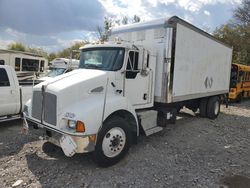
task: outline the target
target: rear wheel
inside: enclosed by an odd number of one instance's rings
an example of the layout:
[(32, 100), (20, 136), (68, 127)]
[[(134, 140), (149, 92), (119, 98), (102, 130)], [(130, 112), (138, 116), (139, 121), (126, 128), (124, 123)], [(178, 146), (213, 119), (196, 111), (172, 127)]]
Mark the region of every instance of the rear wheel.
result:
[(96, 163), (100, 166), (105, 167), (110, 166), (116, 163), (122, 159), (126, 154), (128, 151), (131, 144), (131, 132), (126, 124), (124, 119), (119, 117), (113, 117), (113, 118), (104, 123), (103, 127), (99, 133), (98, 136), (96, 145), (95, 150), (93, 153), (93, 158)]
[(202, 98), (204, 99), (201, 99), (199, 109), (201, 118), (202, 117), (207, 117), (207, 107), (208, 99), (206, 98)]
[(218, 114), (219, 116), (220, 110), (220, 98), (216, 96), (209, 98), (207, 105), (207, 117), (211, 119), (213, 119), (217, 118)]

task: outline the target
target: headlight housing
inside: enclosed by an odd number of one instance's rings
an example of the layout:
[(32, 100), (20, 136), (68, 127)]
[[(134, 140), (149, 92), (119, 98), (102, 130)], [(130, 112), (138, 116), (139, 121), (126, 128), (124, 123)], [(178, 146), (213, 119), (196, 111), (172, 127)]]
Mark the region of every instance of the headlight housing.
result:
[(75, 129), (76, 127), (76, 121), (74, 120), (68, 120), (68, 127), (72, 129)]

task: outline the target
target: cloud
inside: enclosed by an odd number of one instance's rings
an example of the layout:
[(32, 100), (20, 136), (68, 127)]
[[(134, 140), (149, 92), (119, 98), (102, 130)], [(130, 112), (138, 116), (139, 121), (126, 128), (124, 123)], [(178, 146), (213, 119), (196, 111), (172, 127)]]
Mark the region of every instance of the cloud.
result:
[(0, 0), (0, 27), (10, 28), (17, 31), (24, 33), (40, 35), (54, 35), (58, 33), (76, 30), (84, 30), (93, 31), (97, 25), (101, 25), (103, 19), (104, 11), (101, 5), (98, 1), (88, 0), (76, 0), (72, 1), (64, 0), (10, 0)]
[(0, 44), (1, 48), (5, 49), (5, 48), (9, 47), (7, 46), (15, 41), (12, 40), (5, 40), (0, 38)]
[(89, 40), (96, 40), (96, 35), (95, 30), (97, 25), (102, 25), (104, 16), (110, 16), (114, 19), (120, 19), (125, 16), (131, 18), (136, 14), (144, 21), (150, 20), (162, 17), (168, 17), (176, 15), (199, 27), (208, 31), (213, 31), (218, 26), (228, 21), (232, 15), (232, 11), (242, 0), (70, 0), (0, 0), (0, 49), (13, 42), (21, 42), (32, 47), (41, 47), (49, 52), (54, 52), (70, 46), (74, 41)]
[(128, 16), (132, 16), (135, 14), (140, 16), (146, 19), (147, 20), (151, 18), (152, 18), (156, 17), (154, 16), (160, 14), (164, 16), (169, 14), (165, 13), (172, 9), (169, 9), (161, 12), (160, 10), (162, 6), (165, 7), (175, 7), (176, 9), (180, 9), (183, 11), (187, 11), (191, 13), (195, 13), (199, 12), (202, 8), (208, 5), (224, 4), (228, 4), (235, 5), (241, 3), (241, 0), (143, 0), (98, 0), (102, 5), (105, 9), (107, 13), (111, 15)]
[(203, 11), (205, 15), (210, 16), (211, 13), (209, 11), (205, 10)]

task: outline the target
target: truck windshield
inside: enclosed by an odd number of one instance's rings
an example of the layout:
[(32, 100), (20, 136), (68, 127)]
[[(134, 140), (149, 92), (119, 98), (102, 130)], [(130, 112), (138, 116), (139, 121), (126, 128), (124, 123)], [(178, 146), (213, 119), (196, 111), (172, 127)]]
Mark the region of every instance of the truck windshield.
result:
[(80, 64), (79, 68), (91, 69), (95, 69), (111, 71), (115, 71), (121, 69), (122, 65), (123, 65), (124, 55), (124, 48), (104, 47), (106, 48), (102, 47), (100, 48), (96, 48), (84, 49), (81, 51)]
[(51, 77), (55, 77), (60, 75), (64, 73), (66, 69), (64, 68), (51, 68), (49, 72), (48, 72), (46, 76)]

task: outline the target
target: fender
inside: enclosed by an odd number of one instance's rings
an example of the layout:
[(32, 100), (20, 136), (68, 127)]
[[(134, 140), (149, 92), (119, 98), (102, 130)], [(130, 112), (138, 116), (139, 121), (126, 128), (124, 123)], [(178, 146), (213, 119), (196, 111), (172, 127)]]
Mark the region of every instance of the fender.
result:
[(136, 113), (134, 108), (131, 104), (126, 97), (120, 96), (119, 95), (114, 97), (106, 99), (106, 103), (104, 115), (103, 122), (113, 114), (116, 112), (121, 111), (126, 111), (131, 114), (136, 122), (137, 137), (139, 134), (139, 125)]
[[(81, 101), (76, 102), (78, 103), (73, 104), (65, 109), (64, 113), (63, 113), (59, 115), (59, 119), (63, 119), (66, 113), (72, 113), (75, 115), (74, 119), (77, 120), (84, 122), (86, 131), (83, 135), (90, 135), (97, 134), (98, 132), (101, 128), (103, 123), (109, 116), (115, 112), (120, 110), (124, 110), (127, 111), (133, 115), (136, 121), (137, 130), (137, 134), (139, 134), (139, 127), (136, 114), (134, 109), (133, 107), (125, 97), (117, 95), (113, 95), (112, 97), (109, 97), (106, 99), (104, 115), (103, 117), (103, 95), (98, 95), (98, 94), (90, 97)], [(60, 128), (65, 127), (67, 126), (64, 121), (60, 121)]]

